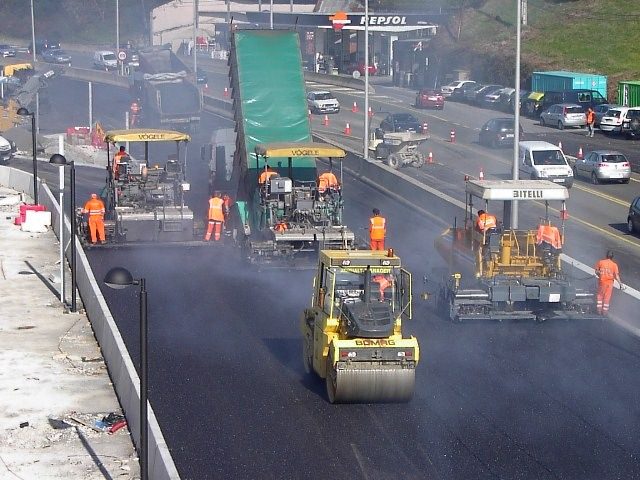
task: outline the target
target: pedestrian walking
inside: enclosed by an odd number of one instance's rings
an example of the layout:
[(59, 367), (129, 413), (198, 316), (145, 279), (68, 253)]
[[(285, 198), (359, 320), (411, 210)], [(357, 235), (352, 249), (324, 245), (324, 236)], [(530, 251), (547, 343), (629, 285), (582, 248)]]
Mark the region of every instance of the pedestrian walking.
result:
[(598, 261), (595, 267), (595, 274), (598, 279), (597, 304), (597, 313), (606, 316), (609, 310), (612, 293), (614, 285), (614, 280), (618, 281), (621, 291), (625, 288), (620, 278), (618, 265), (613, 260), (615, 254), (611, 251), (607, 251), (606, 258)]

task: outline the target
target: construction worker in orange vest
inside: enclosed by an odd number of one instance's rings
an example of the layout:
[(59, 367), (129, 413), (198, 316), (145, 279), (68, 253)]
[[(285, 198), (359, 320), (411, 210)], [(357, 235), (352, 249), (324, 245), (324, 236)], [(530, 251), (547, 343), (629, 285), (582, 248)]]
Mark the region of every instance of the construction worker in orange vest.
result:
[(625, 287), (622, 283), (620, 278), (618, 266), (613, 260), (614, 255), (612, 251), (607, 251), (606, 258), (598, 261), (595, 267), (595, 274), (598, 279), (597, 304), (597, 313), (601, 315), (607, 315), (609, 310), (614, 283), (614, 279), (618, 281), (621, 290), (625, 290)]
[(323, 195), (328, 189), (333, 190), (338, 190), (340, 186), (339, 182), (336, 176), (332, 171), (328, 171), (321, 174), (318, 178), (317, 182), (318, 188), (318, 192)]
[(118, 152), (114, 155), (113, 164), (113, 168), (114, 178), (119, 179), (119, 174), (120, 162), (122, 162), (124, 158), (125, 158), (129, 156), (127, 152), (126, 153), (125, 148), (124, 146), (120, 146)]
[(379, 284), (379, 299), (382, 303), (385, 299), (384, 293), (386, 289), (393, 285), (393, 277), (390, 275), (380, 274), (374, 276), (372, 280)]
[(479, 210), (477, 219), (476, 224), (476, 229), (481, 233), (487, 232), (492, 229), (497, 229), (497, 220), (495, 216), (487, 213), (483, 210)]
[(222, 228), (225, 220), (224, 213), (224, 201), (221, 197), (219, 192), (215, 192), (209, 201), (208, 218), (208, 226), (204, 241), (210, 241), (212, 232), (214, 235), (214, 241), (220, 241)]
[(101, 200), (95, 192), (85, 204), (81, 211), (84, 214), (88, 214), (88, 223), (90, 234), (91, 243), (96, 244), (99, 238), (101, 245), (106, 243), (104, 222), (105, 206), (102, 200)]
[(130, 108), (130, 127), (133, 128), (137, 125), (139, 118), (141, 108), (140, 105), (139, 100), (135, 100), (131, 103)]
[(380, 215), (380, 210), (376, 208), (372, 210), (373, 215), (370, 219), (369, 231), (370, 235), (370, 242), (371, 250), (384, 250), (384, 244), (386, 233), (386, 219)]
[(562, 239), (558, 228), (552, 225), (548, 224), (540, 224), (537, 231), (536, 242), (539, 245), (546, 243), (555, 249), (560, 250), (562, 247)]
[(265, 185), (271, 177), (276, 176), (278, 176), (278, 172), (270, 168), (268, 164), (267, 164), (262, 172), (259, 177), (258, 182), (261, 185)]

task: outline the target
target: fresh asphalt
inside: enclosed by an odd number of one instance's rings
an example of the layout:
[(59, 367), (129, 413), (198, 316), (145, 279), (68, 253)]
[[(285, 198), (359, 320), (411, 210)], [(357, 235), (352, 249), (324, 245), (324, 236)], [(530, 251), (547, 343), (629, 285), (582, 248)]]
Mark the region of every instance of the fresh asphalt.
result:
[[(322, 382), (303, 372), (299, 326), (300, 314), (310, 300), (312, 272), (260, 271), (245, 268), (228, 248), (154, 248), (89, 251), (96, 278), (101, 279), (111, 266), (122, 265), (148, 280), (150, 329), (150, 398), (182, 478), (359, 478), (372, 479), (405, 478), (604, 479), (640, 477), (638, 428), (640, 416), (635, 393), (640, 388), (638, 338), (605, 321), (526, 323), (469, 323), (455, 326), (434, 313), (429, 302), (418, 301), (418, 292), (433, 289), (434, 274), (445, 266), (432, 249), (434, 237), (460, 212), (452, 207), (427, 218), (350, 176), (345, 183), (346, 223), (362, 235), (372, 206), (380, 208), (389, 220), (389, 241), (414, 274), (414, 320), (408, 323), (406, 331), (419, 337), (422, 359), (418, 368), (415, 399), (403, 405), (329, 405)], [(137, 290), (103, 291), (134, 360), (138, 362)], [(191, 200), (197, 211), (205, 201), (204, 165), (198, 162), (199, 148), (212, 129), (228, 122), (207, 116), (200, 134), (195, 136), (190, 152), (194, 190)], [(104, 171), (78, 167), (78, 198), (103, 185)], [(578, 225), (573, 236), (600, 253), (601, 240), (597, 231)], [(616, 292), (614, 304), (616, 314), (634, 315), (634, 305)], [(98, 113), (107, 119), (119, 117), (117, 109), (107, 102)], [(622, 264), (625, 282), (637, 285), (638, 276)], [(128, 104), (124, 93), (113, 90), (113, 105)], [(61, 100), (72, 93), (63, 81), (57, 87)], [(439, 187), (456, 189), (434, 174)], [(72, 104), (62, 103), (53, 107), (60, 111)], [(462, 162), (468, 156), (463, 149), (458, 155)], [(536, 221), (534, 211), (523, 219)], [(449, 183), (460, 183), (454, 172)], [(422, 274), (432, 280), (422, 286)], [(48, 128), (62, 130), (43, 119)], [(28, 169), (29, 162), (15, 162)], [(43, 177), (50, 168), (42, 166)]]

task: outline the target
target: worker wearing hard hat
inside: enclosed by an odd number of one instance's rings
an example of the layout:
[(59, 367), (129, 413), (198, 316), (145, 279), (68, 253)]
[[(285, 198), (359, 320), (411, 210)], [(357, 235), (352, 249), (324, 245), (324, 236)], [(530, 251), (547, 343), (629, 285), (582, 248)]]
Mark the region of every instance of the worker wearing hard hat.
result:
[(85, 204), (81, 211), (84, 214), (88, 214), (88, 223), (90, 234), (91, 243), (96, 244), (99, 238), (101, 245), (106, 243), (104, 222), (105, 206), (102, 200), (94, 192), (91, 197)]
[(212, 233), (214, 234), (214, 240), (218, 242), (221, 238), (221, 234), (225, 218), (224, 215), (224, 202), (219, 192), (215, 192), (209, 201), (208, 218), (208, 226), (204, 241), (210, 241)]
[(384, 250), (384, 245), (386, 233), (386, 219), (380, 215), (380, 209), (374, 208), (372, 211), (373, 215), (370, 219), (369, 231), (370, 235), (370, 244), (371, 250)]

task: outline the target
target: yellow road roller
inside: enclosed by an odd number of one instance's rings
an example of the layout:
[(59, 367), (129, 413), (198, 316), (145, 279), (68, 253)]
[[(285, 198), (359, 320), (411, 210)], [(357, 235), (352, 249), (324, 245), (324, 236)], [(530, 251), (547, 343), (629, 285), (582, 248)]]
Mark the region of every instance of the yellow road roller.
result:
[(331, 403), (407, 402), (412, 398), (415, 385), (415, 370), (419, 360), (419, 344), (415, 337), (402, 335), (402, 320), (412, 317), (411, 274), (402, 267), (400, 258), (391, 249), (387, 251), (353, 250), (321, 250), (313, 290), (311, 306), (304, 311), (301, 324), (304, 342), (304, 364), (308, 373), (314, 372), (326, 381), (327, 396)]

